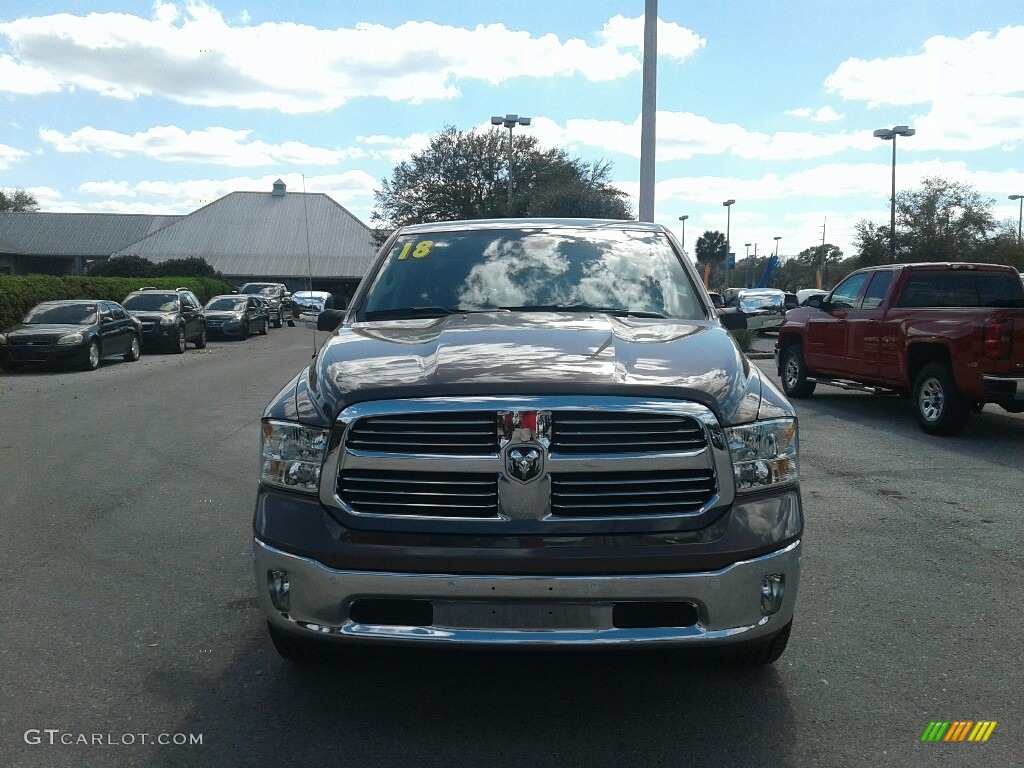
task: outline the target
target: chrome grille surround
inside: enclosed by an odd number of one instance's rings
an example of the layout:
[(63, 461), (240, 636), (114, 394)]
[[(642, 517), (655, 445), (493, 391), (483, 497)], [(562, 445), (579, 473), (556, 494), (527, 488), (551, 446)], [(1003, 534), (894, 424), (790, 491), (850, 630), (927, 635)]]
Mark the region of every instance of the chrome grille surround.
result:
[[(714, 508), (730, 506), (735, 495), (731, 461), (722, 427), (710, 408), (693, 402), (627, 397), (491, 396), (405, 399), (359, 403), (344, 409), (336, 419), (323, 469), (320, 502), (372, 527), (375, 521), (432, 521), (445, 528), (445, 521), (494, 525), (494, 533), (502, 532), (504, 522), (532, 523), (531, 532), (564, 531), (583, 522), (620, 521), (630, 530), (635, 524), (656, 519), (666, 524), (696, 518)], [(437, 453), (437, 440), (399, 446), (392, 450), (366, 450), (364, 425), (422, 421), (434, 424), (457, 423), (467, 415), (489, 417), (491, 443), (477, 453)], [(525, 484), (508, 478), (505, 469), (506, 441), (495, 441), (495, 422), (507, 411), (550, 411), (554, 426), (544, 461), (543, 476)], [(653, 450), (621, 450), (644, 445), (638, 438), (614, 446), (615, 452), (587, 451), (577, 442), (560, 452), (557, 423), (604, 422), (616, 426), (629, 419), (650, 423), (670, 423), (687, 427), (685, 439), (667, 440)], [(402, 492), (390, 487), (413, 477), (423, 480), (432, 477), (473, 483), (476, 494), (464, 497), (423, 486), (399, 503), (388, 505), (389, 493), (401, 498)], [(628, 482), (638, 501), (607, 493), (586, 491), (587, 476), (607, 489)], [(353, 492), (354, 482), (369, 478), (374, 481), (362, 487), (370, 496)], [(675, 475), (667, 490), (663, 481)]]

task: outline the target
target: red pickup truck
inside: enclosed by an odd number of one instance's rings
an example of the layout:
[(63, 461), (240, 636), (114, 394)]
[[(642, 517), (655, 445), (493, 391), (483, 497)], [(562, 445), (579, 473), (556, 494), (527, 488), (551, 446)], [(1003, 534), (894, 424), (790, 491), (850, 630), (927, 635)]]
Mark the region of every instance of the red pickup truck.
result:
[(774, 354), (785, 392), (791, 398), (809, 398), (818, 383), (875, 392), (890, 391), (912, 398), (916, 418), (923, 431), (936, 435), (954, 435), (963, 428), (971, 411), (992, 402), (1015, 414), (1024, 410), (1024, 285), (1018, 272), (1007, 266), (967, 263), (920, 263), (890, 265), (861, 269), (849, 275), (826, 296), (810, 299), (807, 306), (788, 311), (780, 330)]

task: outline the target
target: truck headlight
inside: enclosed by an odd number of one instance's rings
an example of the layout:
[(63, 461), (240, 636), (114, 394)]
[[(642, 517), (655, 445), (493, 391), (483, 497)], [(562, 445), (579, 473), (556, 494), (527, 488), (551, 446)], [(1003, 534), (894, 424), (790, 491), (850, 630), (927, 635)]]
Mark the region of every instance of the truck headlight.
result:
[(290, 490), (314, 494), (318, 491), (321, 466), (325, 456), (328, 439), (327, 430), (286, 422), (268, 420), (262, 422), (261, 461), (261, 482)]
[(84, 339), (83, 334), (79, 333), (71, 333), (73, 334), (68, 334), (61, 337), (56, 341), (57, 345), (70, 345), (81, 344)]
[(727, 428), (726, 433), (733, 466), (737, 492), (759, 491), (769, 487), (795, 482), (798, 478), (798, 440), (796, 419), (784, 418), (758, 422), (751, 424)]

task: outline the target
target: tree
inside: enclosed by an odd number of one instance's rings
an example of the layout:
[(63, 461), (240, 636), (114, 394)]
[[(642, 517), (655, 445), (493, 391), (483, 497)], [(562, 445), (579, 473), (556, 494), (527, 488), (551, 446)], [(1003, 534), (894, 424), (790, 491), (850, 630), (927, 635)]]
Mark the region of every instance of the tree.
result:
[(125, 255), (97, 261), (91, 264), (88, 271), (89, 276), (118, 277), (151, 277), (154, 264), (149, 259), (135, 255)]
[[(922, 180), (922, 189), (896, 193), (896, 262), (950, 261), (983, 261), (994, 248), (991, 235), (997, 227), (991, 208), (995, 201), (983, 197), (970, 185), (937, 177), (927, 177)], [(859, 263), (864, 266), (891, 262), (889, 227), (864, 220), (855, 225)]]
[(5, 192), (0, 189), (0, 212), (33, 212), (38, 211), (39, 207), (38, 201), (34, 196), (23, 189), (14, 189), (16, 190)]
[(200, 257), (191, 257), (182, 259), (171, 259), (152, 265), (148, 277), (170, 277), (221, 278), (221, 274), (214, 269), (206, 260)]
[(383, 179), (374, 194), (376, 206), (371, 219), (381, 228), (390, 230), (406, 224), (459, 219), (499, 218), (509, 216), (576, 216), (628, 219), (633, 217), (625, 193), (609, 184), (611, 163), (601, 162), (589, 164), (570, 156), (562, 149), (542, 148), (537, 137), (521, 134), (513, 136), (512, 168), (514, 194), (511, 207), (508, 202), (508, 142), (506, 134), (499, 129), (463, 132), (449, 125), (432, 139), (428, 148), (394, 167), (390, 179)]
[(726, 237), (722, 232), (709, 230), (705, 232), (697, 239), (694, 250), (697, 263), (702, 266), (705, 283), (711, 284), (709, 277), (713, 269), (722, 265), (727, 257)]
[[(770, 281), (771, 286), (790, 292), (805, 288), (813, 288), (818, 286), (818, 275), (821, 271), (822, 286), (835, 282), (835, 268), (842, 260), (844, 252), (832, 243), (805, 248), (796, 256), (788, 259), (773, 271)], [(824, 258), (824, 271), (822, 268)]]

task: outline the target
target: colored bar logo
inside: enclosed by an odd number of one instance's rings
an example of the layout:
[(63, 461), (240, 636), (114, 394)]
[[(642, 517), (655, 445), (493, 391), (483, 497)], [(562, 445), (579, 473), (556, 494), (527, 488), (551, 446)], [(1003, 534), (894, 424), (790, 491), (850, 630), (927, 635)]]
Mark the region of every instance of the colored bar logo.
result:
[(933, 721), (928, 724), (919, 741), (924, 742), (961, 742), (965, 741), (976, 742), (983, 742), (987, 741), (997, 725), (997, 721)]

